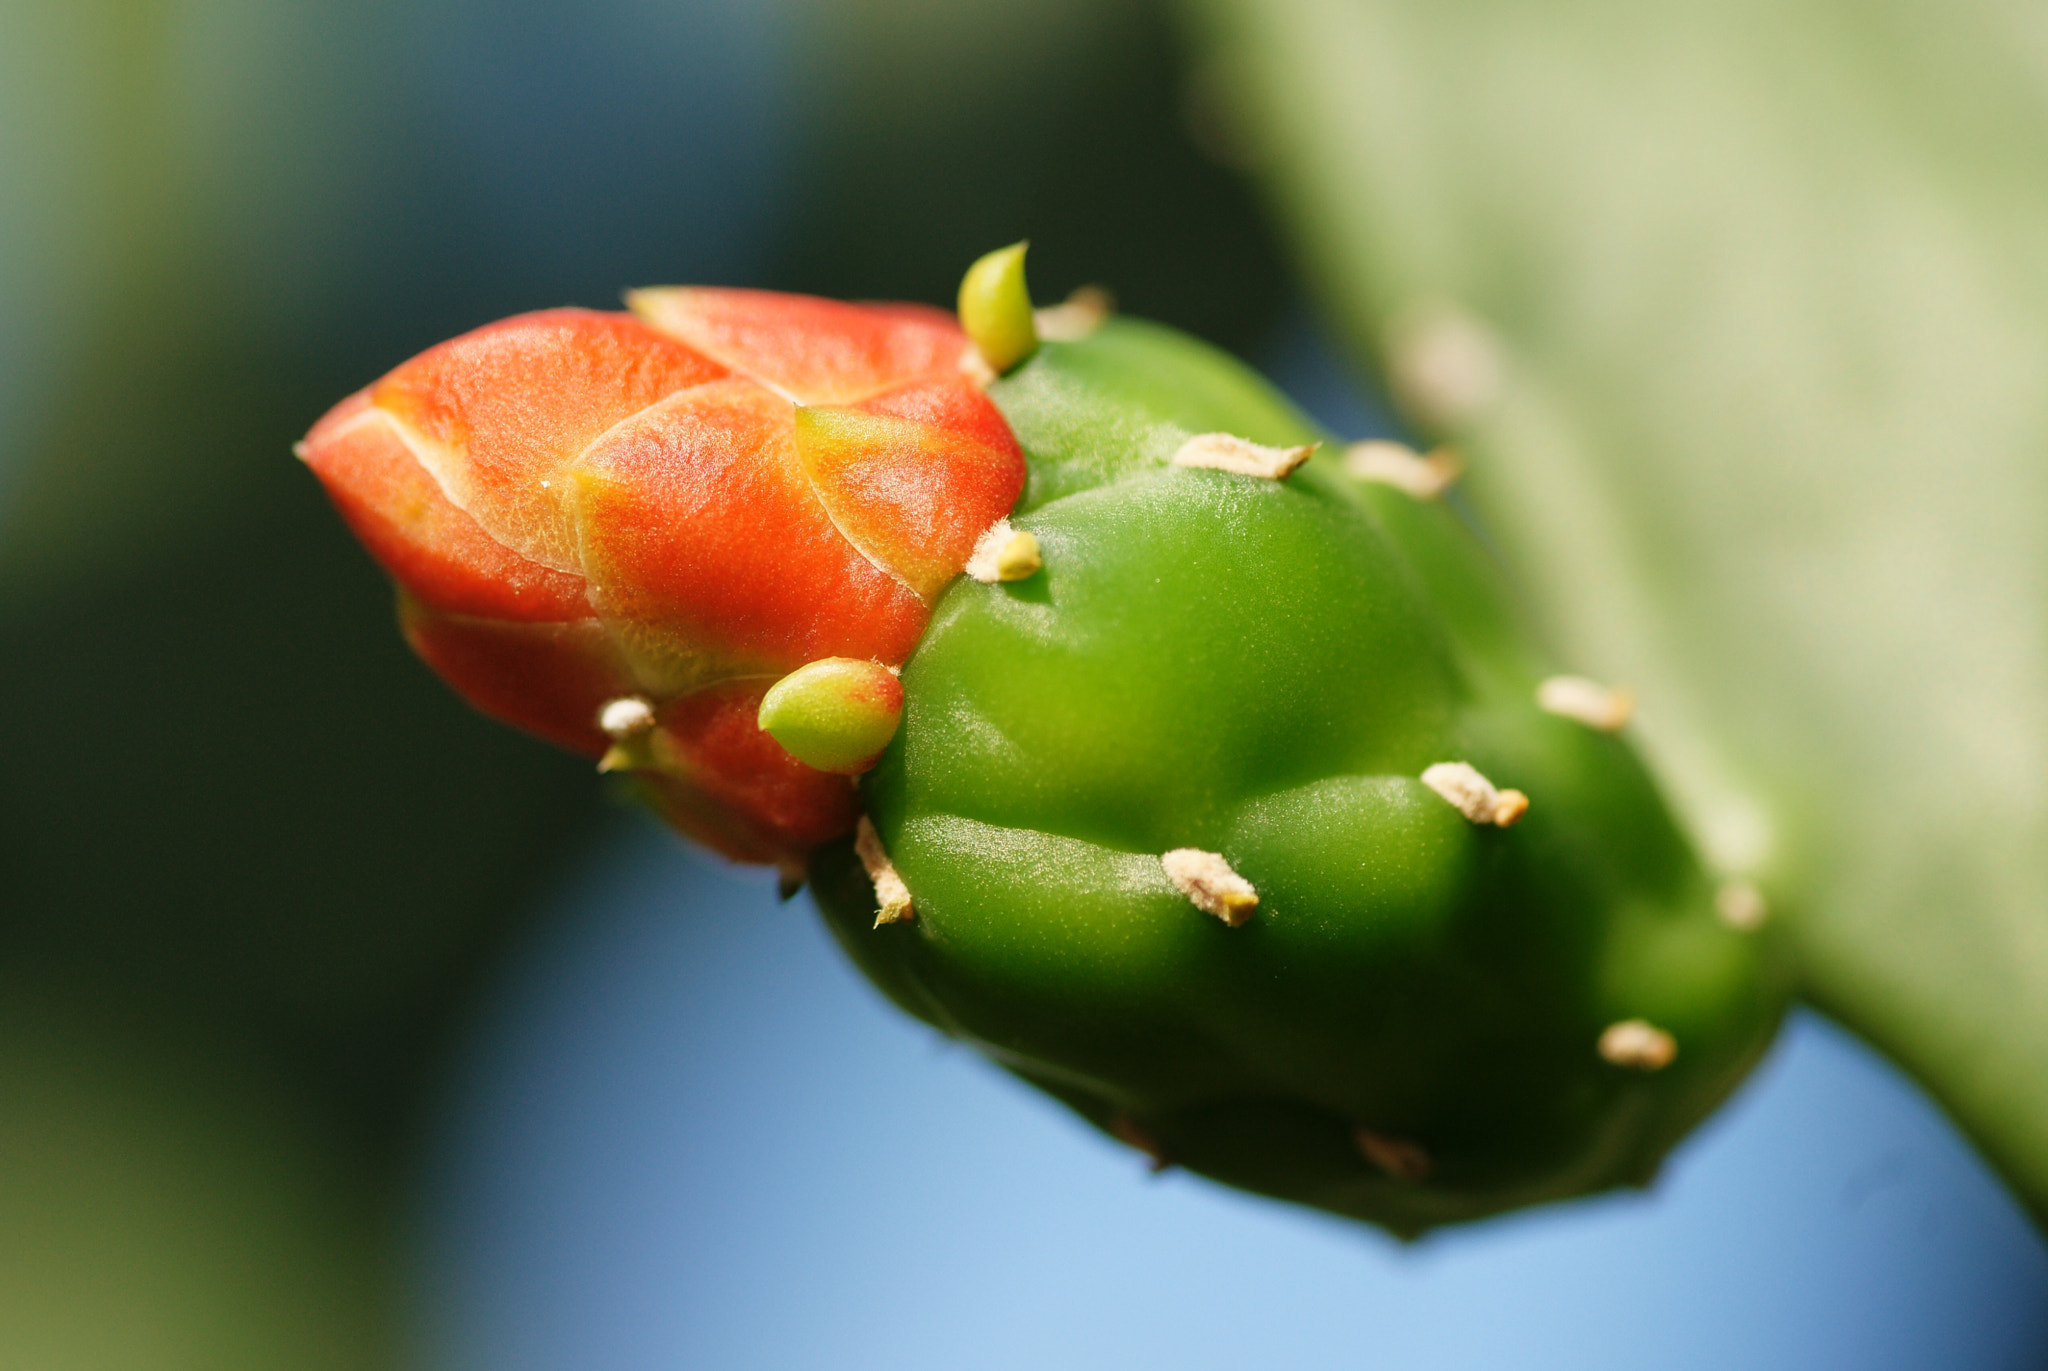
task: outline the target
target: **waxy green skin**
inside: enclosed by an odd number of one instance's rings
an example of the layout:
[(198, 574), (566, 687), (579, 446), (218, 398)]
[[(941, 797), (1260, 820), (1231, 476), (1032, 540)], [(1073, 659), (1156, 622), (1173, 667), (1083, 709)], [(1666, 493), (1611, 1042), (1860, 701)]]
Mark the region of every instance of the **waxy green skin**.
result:
[[(1550, 671), (1516, 631), (1503, 578), (1451, 507), (1350, 478), (1327, 449), (1282, 482), (1168, 464), (1190, 435), (1220, 431), (1279, 446), (1323, 437), (1260, 379), (1225, 356), (1161, 327), (1114, 319), (1085, 342), (1048, 344), (989, 390), (1027, 451), (1031, 476), (1012, 523), (1041, 539), (1046, 569), (1014, 584), (954, 583), (904, 670), (902, 730), (861, 786), (874, 824), (915, 901), (915, 920), (874, 928), (875, 895), (847, 843), (821, 850), (810, 875), (829, 924), (856, 963), (902, 1008), (983, 1051), (1101, 1127), (1153, 1139), (1173, 1163), (1237, 1186), (1368, 1220), (1404, 1235), (1534, 1202), (1649, 1181), (1666, 1152), (1731, 1090), (1767, 1045), (1787, 1003), (1787, 974), (1770, 931), (1736, 932), (1715, 917), (1713, 887), (1626, 741), (1538, 709), (1535, 688)], [(1220, 852), (1260, 893), (1256, 914), (1237, 929), (1197, 909), (1166, 879), (1158, 854), (1182, 846)], [(1442, 761), (1465, 761), (1532, 802), (1515, 827), (1476, 826), (1416, 778)], [(1595, 1048), (1605, 1026), (1645, 1018), (1677, 1039), (1676, 1061), (1654, 1073), (1609, 1064)], [(1433, 1164), (1425, 1180), (1396, 1179), (1365, 1158), (1354, 1139), (1358, 1127), (1421, 1146)]]

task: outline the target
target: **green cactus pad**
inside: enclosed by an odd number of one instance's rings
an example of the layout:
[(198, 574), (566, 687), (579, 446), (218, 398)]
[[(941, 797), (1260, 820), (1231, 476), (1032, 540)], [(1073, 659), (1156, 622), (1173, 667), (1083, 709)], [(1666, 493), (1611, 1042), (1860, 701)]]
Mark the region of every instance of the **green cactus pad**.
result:
[[(1189, 438), (1218, 433), (1284, 449), (1323, 437), (1258, 377), (1212, 350), (1158, 327), (1114, 319), (1084, 342), (1049, 343), (991, 390), (1030, 458), (1029, 486), (1011, 521), (1041, 543), (1044, 573), (1013, 583), (954, 582), (903, 672), (903, 726), (861, 786), (878, 835), (911, 894), (916, 918), (876, 929), (874, 891), (847, 843), (820, 851), (811, 876), (830, 926), (856, 962), (896, 1002), (1156, 1157), (1241, 1187), (1370, 1220), (1402, 1233), (1650, 1178), (1665, 1152), (1736, 1084), (1767, 1044), (1786, 1002), (1786, 978), (1769, 930), (1736, 930), (1716, 915), (1715, 889), (1624, 739), (1537, 706), (1545, 666), (1517, 632), (1501, 576), (1451, 507), (1349, 476), (1329, 445), (1283, 480), (1174, 464)], [(1528, 796), (1527, 816), (1471, 805), (1476, 821), (1422, 775), (1446, 762)], [(1257, 905), (1224, 909), (1162, 857), (1177, 850), (1256, 891)]]

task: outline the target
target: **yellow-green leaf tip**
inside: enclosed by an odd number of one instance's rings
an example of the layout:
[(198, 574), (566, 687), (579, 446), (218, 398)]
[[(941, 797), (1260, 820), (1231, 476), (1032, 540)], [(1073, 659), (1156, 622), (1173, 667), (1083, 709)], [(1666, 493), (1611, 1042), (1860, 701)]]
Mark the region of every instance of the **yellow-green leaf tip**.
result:
[(1006, 373), (1036, 350), (1039, 342), (1024, 272), (1025, 242), (1020, 242), (984, 255), (969, 268), (959, 289), (958, 312), (963, 327), (990, 368), (998, 374)]
[(799, 761), (821, 771), (851, 775), (868, 770), (896, 732), (901, 717), (903, 696), (900, 682), (888, 668), (870, 660), (836, 657), (812, 661), (781, 679), (764, 696), (757, 717), (758, 725)]

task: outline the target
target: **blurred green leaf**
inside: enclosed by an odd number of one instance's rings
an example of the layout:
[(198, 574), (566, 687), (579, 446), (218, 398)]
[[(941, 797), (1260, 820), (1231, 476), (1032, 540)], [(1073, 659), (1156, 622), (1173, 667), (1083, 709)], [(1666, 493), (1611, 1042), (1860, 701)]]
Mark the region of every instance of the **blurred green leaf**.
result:
[(779, 264), (763, 285), (837, 296), (921, 300), (951, 306), (966, 265), (996, 246), (1030, 236), (1030, 284), (1043, 303), (1086, 283), (1108, 286), (1126, 312), (1169, 323), (1242, 353), (1269, 343), (1290, 288), (1251, 184), (1201, 152), (1182, 119), (1181, 53), (1164, 8), (1153, 0), (1058, 0), (1026, 7), (1000, 0), (874, 0), (860, 6), (801, 0), (803, 19), (792, 39), (793, 118), (799, 129), (798, 204), (785, 225)]
[(333, 1126), (308, 1091), (216, 1039), (195, 1038), (132, 1006), (118, 1005), (90, 980), (59, 983), (40, 969), (31, 977), (0, 971), (0, 1233), (0, 1366), (67, 1371), (119, 1367), (131, 1371), (363, 1371), (395, 1364), (397, 1348), (385, 1309), (397, 1272), (389, 1254), (385, 1195), (375, 1180), (336, 1156), (325, 1135)]
[(1637, 686), (1643, 736), (1715, 857), (1758, 874), (1802, 951), (1809, 994), (1916, 1072), (2044, 1218), (2048, 1206), (2048, 462), (2048, 10), (2015, 2), (1596, 0), (1539, 5), (1467, 0), (1202, 0), (1219, 74), (1327, 301), (1421, 430), (1457, 439), (1473, 459), (1472, 494), (1556, 644), (1576, 666)]

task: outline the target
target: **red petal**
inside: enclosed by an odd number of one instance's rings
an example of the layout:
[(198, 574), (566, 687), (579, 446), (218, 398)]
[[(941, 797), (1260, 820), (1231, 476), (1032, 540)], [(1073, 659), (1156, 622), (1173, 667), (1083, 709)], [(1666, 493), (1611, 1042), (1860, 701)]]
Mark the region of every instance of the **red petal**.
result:
[(1021, 494), (1024, 465), (1023, 455), (1003, 414), (978, 385), (964, 375), (930, 377), (871, 397), (854, 406), (862, 412), (903, 419), (949, 430), (993, 448), (1015, 454), (1019, 482), (1017, 494)]
[(755, 724), (761, 700), (769, 681), (746, 681), (720, 685), (665, 704), (659, 714), (664, 751), (673, 752), (676, 765), (672, 774), (650, 776), (652, 796), (669, 823), (736, 860), (766, 862), (800, 859), (813, 845), (851, 831), (858, 813), (857, 794), (846, 777), (819, 772), (796, 761)]
[(762, 380), (802, 404), (847, 404), (924, 375), (957, 373), (968, 343), (954, 316), (925, 306), (854, 304), (813, 297), (752, 290), (676, 287), (635, 291), (628, 300), (650, 325), (729, 367)]
[(370, 399), (399, 418), (420, 457), (455, 504), (469, 512), (485, 531), (521, 554), (559, 570), (577, 572), (574, 530), (563, 499), (561, 472), (606, 430), (657, 400), (727, 374), (724, 368), (627, 315), (565, 309), (518, 316), (479, 329), (428, 350), (374, 385)]
[(317, 475), (346, 523), (378, 561), (414, 598), (450, 613), (523, 621), (550, 621), (586, 618), (591, 614), (582, 577), (548, 568), (518, 555), (484, 533), (475, 520), (448, 501), (435, 479), (419, 465), (387, 413), (371, 406), (364, 391), (336, 406), (309, 434), (298, 452)]
[(593, 617), (566, 623), (515, 623), (445, 614), (400, 596), (400, 625), (415, 652), (476, 708), (491, 716), (595, 760), (610, 743), (596, 725), (603, 704), (637, 689), (624, 660), (601, 623)]
[(724, 665), (778, 674), (821, 656), (855, 656), (900, 663), (924, 628), (926, 607), (908, 588), (864, 559), (835, 528), (796, 459), (791, 404), (751, 383), (735, 379), (694, 389), (636, 416), (607, 435), (574, 472), (583, 557), (589, 570), (593, 601), (637, 651), (668, 654), (679, 683), (686, 683), (708, 653)]
[(927, 380), (849, 408), (810, 408), (799, 412), (795, 438), (803, 466), (837, 526), (870, 557), (892, 568), (927, 599), (933, 599), (966, 563), (979, 536), (1014, 506), (1026, 479), (1024, 458), (996, 407), (965, 377)]

